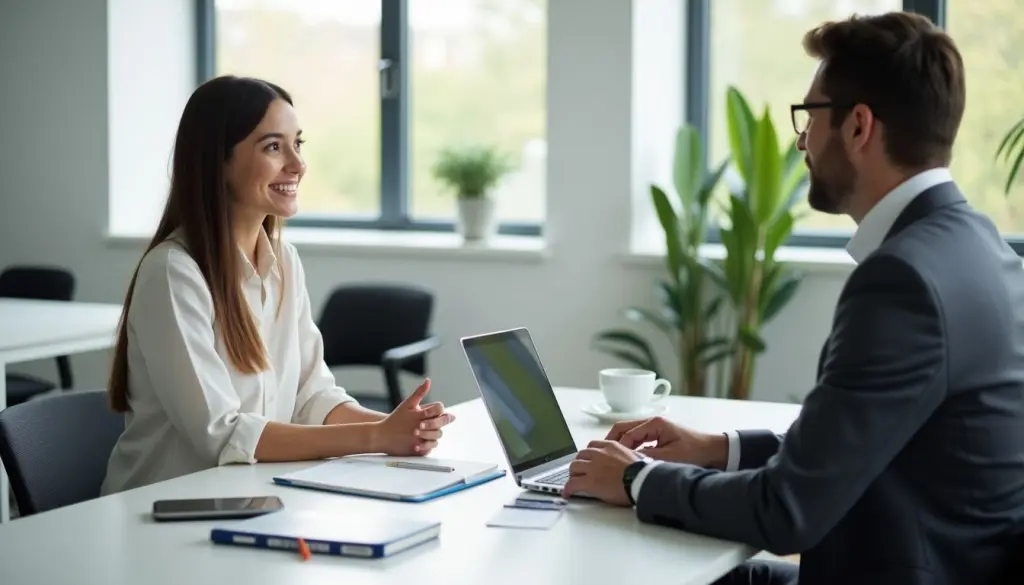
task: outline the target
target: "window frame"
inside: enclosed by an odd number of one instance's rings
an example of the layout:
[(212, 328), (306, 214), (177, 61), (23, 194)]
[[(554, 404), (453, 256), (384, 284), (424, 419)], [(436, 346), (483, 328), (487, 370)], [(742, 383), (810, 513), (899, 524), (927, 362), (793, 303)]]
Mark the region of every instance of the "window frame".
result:
[[(393, 90), (388, 96), (380, 95), (380, 216), (362, 217), (342, 214), (300, 213), (288, 220), (288, 225), (297, 227), (438, 232), (455, 232), (456, 220), (429, 220), (413, 218), (410, 214), (409, 157), (410, 97), (408, 68), (402, 65), (409, 62), (408, 0), (381, 0), (380, 51), (380, 63), (389, 60), (391, 66), (381, 70), (382, 82), (386, 74)], [(216, 75), (216, 0), (196, 0), (196, 84), (201, 84)], [(520, 236), (541, 236), (544, 222), (498, 222), (497, 234)]]
[[(703, 142), (707, 143), (709, 124), (708, 114), (710, 83), (711, 0), (687, 0), (687, 5), (684, 11), (685, 53), (683, 77), (685, 97), (684, 120), (696, 128)], [(805, 229), (796, 229), (784, 245), (798, 247), (842, 248), (847, 245), (852, 235), (823, 230)], [(947, 0), (903, 0), (903, 10), (926, 15), (940, 27), (946, 27)], [(1024, 237), (1011, 237), (1004, 234), (1003, 237), (1015, 252), (1024, 256)], [(708, 231), (707, 241), (711, 243), (722, 243), (717, 229), (713, 228)], [(707, 153), (704, 151), (704, 167), (708, 168)]]

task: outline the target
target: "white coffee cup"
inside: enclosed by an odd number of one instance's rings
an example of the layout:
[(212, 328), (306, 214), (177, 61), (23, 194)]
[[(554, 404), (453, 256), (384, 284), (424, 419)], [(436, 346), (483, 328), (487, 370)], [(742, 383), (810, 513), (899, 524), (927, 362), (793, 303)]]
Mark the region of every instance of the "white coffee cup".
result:
[(633, 412), (639, 412), (661, 400), (671, 392), (671, 384), (667, 379), (656, 378), (655, 372), (643, 369), (621, 368), (610, 368), (599, 371), (599, 385), (607, 404), (613, 411), (622, 413)]

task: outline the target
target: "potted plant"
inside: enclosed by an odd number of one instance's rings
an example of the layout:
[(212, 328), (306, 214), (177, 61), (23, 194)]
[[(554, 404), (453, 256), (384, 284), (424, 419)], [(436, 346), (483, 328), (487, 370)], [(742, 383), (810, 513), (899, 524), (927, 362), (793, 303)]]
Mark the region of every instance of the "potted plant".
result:
[[(699, 253), (700, 246), (704, 243), (709, 225), (712, 196), (726, 167), (727, 160), (711, 173), (705, 173), (703, 166), (703, 149), (698, 131), (693, 126), (685, 125), (676, 134), (673, 175), (674, 188), (667, 191), (656, 185), (650, 186), (652, 201), (665, 236), (666, 252), (665, 263), (666, 277), (657, 283), (655, 289), (661, 305), (656, 311), (634, 306), (623, 309), (623, 316), (633, 322), (652, 326), (669, 339), (683, 383), (673, 384), (673, 389), (687, 395), (705, 395), (708, 389), (708, 369), (715, 362), (728, 356), (729, 338), (714, 335), (713, 325), (725, 298), (720, 290), (710, 286), (706, 276), (707, 270), (714, 268)], [(662, 370), (648, 341), (633, 331), (615, 328), (599, 332), (594, 339), (598, 350), (615, 356), (637, 367), (654, 371), (663, 378), (669, 375)]]
[(495, 229), (494, 214), (495, 202), (492, 191), (499, 180), (513, 169), (511, 163), (492, 146), (472, 145), (463, 147), (450, 147), (442, 150), (433, 168), (433, 175), (456, 193), (458, 212), (457, 228), (465, 240), (482, 240), (490, 236)]
[[(675, 188), (671, 195), (654, 185), (650, 191), (665, 236), (667, 277), (655, 285), (661, 306), (656, 310), (628, 306), (622, 313), (630, 321), (648, 324), (668, 338), (679, 361), (681, 382), (672, 386), (686, 394), (745, 399), (750, 395), (757, 356), (766, 349), (760, 331), (793, 297), (803, 276), (775, 258), (776, 250), (787, 240), (798, 218), (793, 211), (805, 191), (809, 179), (795, 140), (781, 151), (769, 112), (756, 119), (743, 95), (733, 87), (726, 94), (731, 156), (712, 172), (703, 171), (700, 139), (695, 129), (685, 126), (677, 136), (673, 177)], [(640, 368), (652, 370), (665, 377), (651, 344), (636, 331), (616, 328), (600, 331), (595, 337), (596, 348)], [(725, 216), (718, 229), (726, 255), (721, 261), (711, 261), (700, 254), (709, 226), (709, 207), (715, 203), (713, 192), (730, 163), (735, 169), (738, 179), (730, 184), (729, 200), (722, 205)], [(714, 389), (708, 370), (716, 365)]]
[(721, 229), (721, 237), (726, 253), (722, 271), (710, 272), (726, 290), (734, 312), (734, 352), (727, 396), (744, 400), (749, 397), (757, 355), (766, 349), (760, 331), (792, 298), (802, 280), (802, 275), (775, 259), (775, 253), (790, 235), (797, 219), (793, 209), (804, 193), (808, 181), (807, 170), (794, 140), (784, 149), (780, 150), (777, 134), (767, 108), (759, 119), (754, 117), (746, 99), (735, 87), (727, 90), (727, 107), (731, 157), (741, 180), (731, 190), (727, 212), (728, 226)]

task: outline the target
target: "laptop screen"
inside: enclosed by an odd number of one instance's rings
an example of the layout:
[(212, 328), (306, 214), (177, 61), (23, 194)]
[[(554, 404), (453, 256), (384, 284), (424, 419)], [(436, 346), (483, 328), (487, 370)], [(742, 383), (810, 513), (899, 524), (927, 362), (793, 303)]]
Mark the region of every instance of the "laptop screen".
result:
[(529, 334), (525, 328), (463, 339), (463, 344), (469, 363), (480, 388), (483, 400), (515, 474), (576, 452), (576, 446)]

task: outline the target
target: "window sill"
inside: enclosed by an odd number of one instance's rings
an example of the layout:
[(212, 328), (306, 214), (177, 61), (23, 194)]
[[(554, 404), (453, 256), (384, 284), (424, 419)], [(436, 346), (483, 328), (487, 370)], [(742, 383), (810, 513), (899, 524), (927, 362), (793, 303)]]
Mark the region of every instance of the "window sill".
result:
[[(285, 227), (284, 238), (300, 250), (315, 254), (332, 254), (348, 256), (357, 256), (498, 261), (522, 263), (533, 263), (542, 261), (549, 256), (546, 240), (542, 237), (532, 236), (496, 236), (485, 242), (464, 242), (459, 234), (448, 232), (437, 232)], [(144, 246), (150, 239), (150, 235), (107, 233), (105, 240), (111, 245)]]
[[(845, 248), (833, 248), (794, 246), (782, 246), (776, 253), (776, 259), (808, 272), (821, 273), (832, 273), (846, 275), (854, 268), (855, 263)], [(664, 260), (664, 253), (640, 250), (635, 250), (625, 254), (623, 260), (627, 265), (648, 266), (663, 266)], [(701, 247), (702, 254), (709, 259), (721, 259), (725, 257), (725, 247), (721, 244), (706, 244)]]

